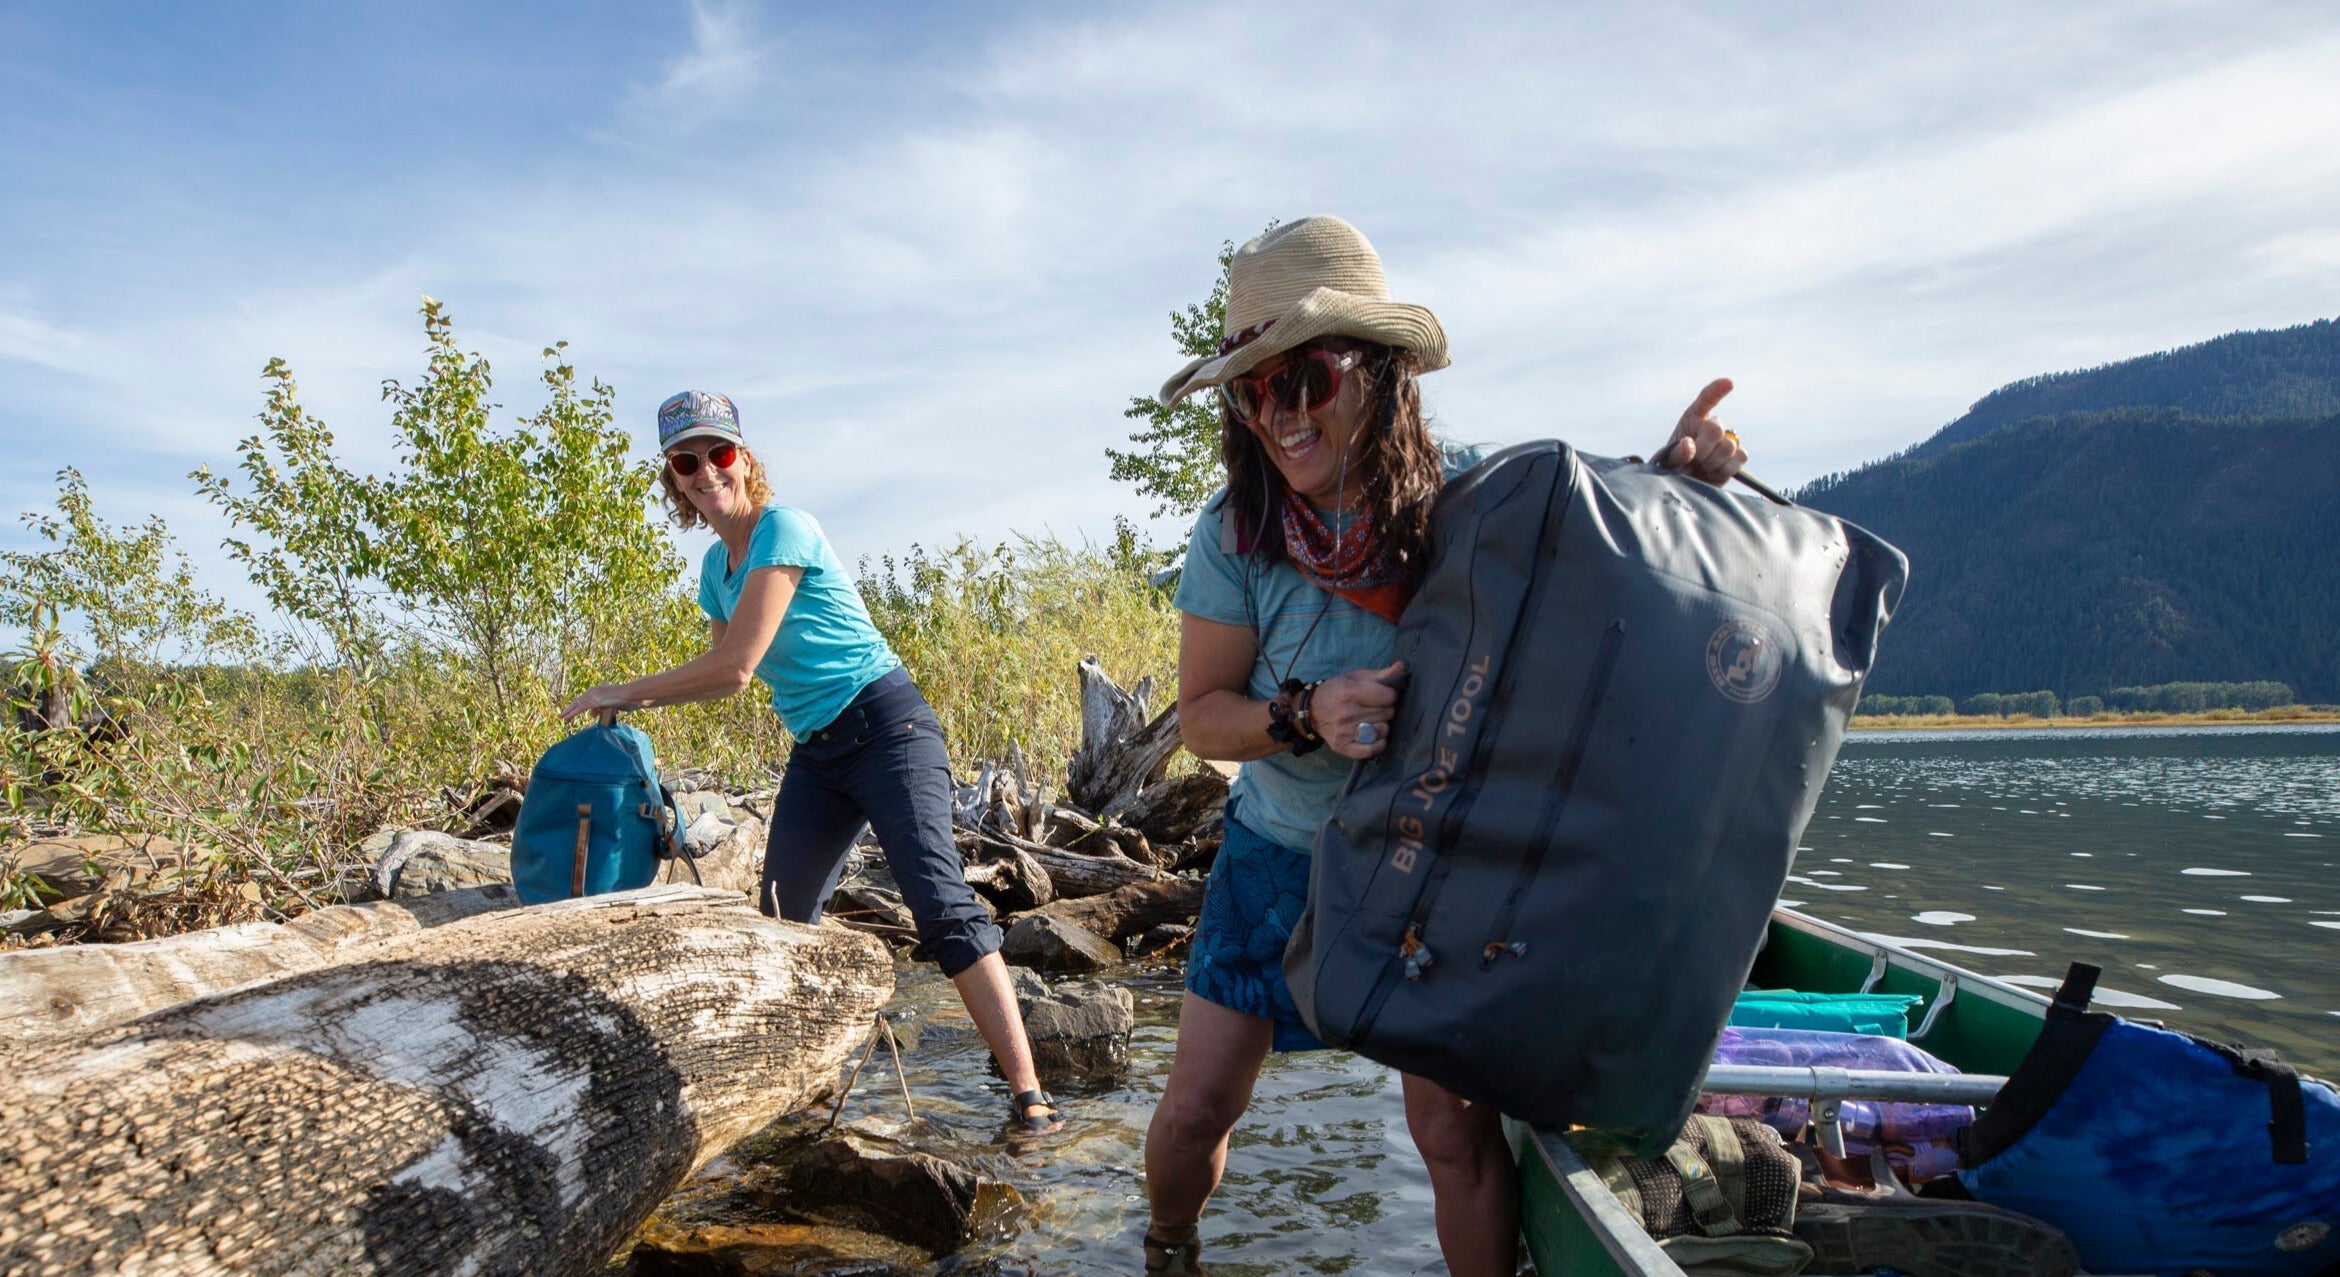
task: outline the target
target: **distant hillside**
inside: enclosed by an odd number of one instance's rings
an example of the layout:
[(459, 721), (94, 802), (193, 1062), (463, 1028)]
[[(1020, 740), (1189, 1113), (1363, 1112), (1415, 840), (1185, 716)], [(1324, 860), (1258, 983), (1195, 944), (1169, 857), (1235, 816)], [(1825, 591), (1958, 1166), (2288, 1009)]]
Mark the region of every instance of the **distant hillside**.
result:
[(2128, 408), (2168, 408), (2207, 418), (2318, 419), (2340, 414), (2340, 320), (2323, 320), (2285, 330), (2238, 332), (2194, 345), (2085, 370), (2037, 376), (2001, 387), (1909, 452), (1910, 457), (1932, 456), (2009, 424), (2040, 417)]
[[(2235, 423), (2151, 408), (2071, 414), (1959, 443), (1938, 435), (1913, 454), (1817, 482), (1799, 495), (1809, 504), (1858, 522), (1900, 546), (1912, 559), (1912, 582), (1868, 686), (1877, 693), (1950, 695), (2043, 689), (2067, 695), (2176, 680), (2284, 680), (2307, 702), (2340, 703), (2340, 402), (2313, 420)], [(2172, 376), (2160, 383), (2168, 398), (2229, 406), (2333, 394), (2340, 370), (2340, 326), (2327, 322), (2250, 339), (2281, 338), (2302, 354), (2302, 367), (2260, 361), (2266, 388), (2256, 390), (2240, 372), (2191, 389)], [(2173, 367), (2227, 367), (2260, 359), (2243, 338), (2226, 338), (2179, 352), (2010, 387), (1985, 400), (1961, 425), (2002, 399), (2075, 397), (2084, 386), (2116, 395), (2153, 384)]]

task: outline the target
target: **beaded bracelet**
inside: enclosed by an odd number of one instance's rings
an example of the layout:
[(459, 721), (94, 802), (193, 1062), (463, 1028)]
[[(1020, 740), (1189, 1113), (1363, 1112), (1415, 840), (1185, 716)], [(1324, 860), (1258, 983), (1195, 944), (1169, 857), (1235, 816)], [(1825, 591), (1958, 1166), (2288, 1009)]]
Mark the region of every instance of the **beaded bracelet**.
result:
[(1304, 755), (1323, 746), (1325, 742), (1315, 729), (1310, 714), (1315, 684), (1304, 684), (1296, 679), (1287, 679), (1279, 688), (1276, 698), (1269, 703), (1270, 724), (1268, 729), (1271, 740), (1291, 746), (1291, 751), (1295, 756)]

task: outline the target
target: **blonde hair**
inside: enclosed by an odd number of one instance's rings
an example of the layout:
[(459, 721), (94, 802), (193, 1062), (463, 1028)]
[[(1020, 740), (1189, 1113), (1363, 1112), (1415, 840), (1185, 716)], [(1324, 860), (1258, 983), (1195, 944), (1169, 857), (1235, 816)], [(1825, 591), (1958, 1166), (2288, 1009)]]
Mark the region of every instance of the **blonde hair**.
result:
[[(668, 518), (681, 529), (688, 530), (705, 524), (704, 517), (679, 486), (673, 470), (661, 457), (658, 474)], [(739, 448), (741, 460), (733, 464), (746, 466), (745, 489), (751, 505), (761, 507), (771, 501), (772, 493), (763, 465), (754, 453), (743, 445)]]

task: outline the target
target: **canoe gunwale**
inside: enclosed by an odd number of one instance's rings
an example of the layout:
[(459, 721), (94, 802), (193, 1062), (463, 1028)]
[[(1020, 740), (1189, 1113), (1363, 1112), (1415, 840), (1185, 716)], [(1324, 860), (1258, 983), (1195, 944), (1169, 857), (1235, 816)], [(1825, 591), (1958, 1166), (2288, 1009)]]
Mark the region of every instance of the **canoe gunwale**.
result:
[(1773, 910), (1772, 921), (1835, 945), (1883, 960), (1888, 968), (1897, 968), (1939, 983), (1945, 975), (1955, 975), (1958, 997), (1976, 997), (2041, 1018), (2053, 1001), (2045, 995), (2002, 982), (1947, 961), (1925, 957), (1890, 944), (1869, 939), (1859, 933), (1790, 908), (1780, 907)]

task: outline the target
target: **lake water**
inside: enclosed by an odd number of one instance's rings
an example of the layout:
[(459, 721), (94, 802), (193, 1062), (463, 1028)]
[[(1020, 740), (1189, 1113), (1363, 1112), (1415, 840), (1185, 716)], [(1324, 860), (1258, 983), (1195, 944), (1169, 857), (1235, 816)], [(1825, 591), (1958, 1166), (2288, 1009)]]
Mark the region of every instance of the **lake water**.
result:
[[(1817, 916), (1929, 951), (1984, 974), (2048, 988), (2073, 958), (2105, 967), (2100, 999), (2189, 1031), (2271, 1047), (2329, 1077), (2340, 1073), (2340, 726), (1858, 734), (1840, 756), (1785, 897)], [(929, 969), (904, 968), (894, 1015), (911, 1037), (906, 1069), (918, 1107), (917, 1141), (1017, 1184), (1033, 1203), (1017, 1225), (945, 1262), (940, 1272), (1132, 1273), (1139, 1267), (1143, 1133), (1174, 1047), (1178, 973), (1152, 971), (1134, 982), (1139, 1018), (1127, 1083), (1063, 1099), (1074, 1124), (1036, 1153), (1002, 1143), (1003, 1096), (986, 1072), (983, 1048), (946, 985)], [(1426, 1180), (1406, 1134), (1395, 1075), (1342, 1052), (1272, 1057), (1205, 1225), (1206, 1257), (1214, 1274), (1439, 1272)], [(900, 1125), (902, 1104), (883, 1051), (847, 1103), (846, 1119)]]
[(1819, 917), (1929, 951), (1982, 974), (2041, 989), (2052, 988), (2072, 959), (2103, 967), (2098, 1005), (2207, 1036), (2270, 1047), (2327, 1077), (2340, 1074), (2340, 756), (2340, 726), (2088, 729), (1858, 734), (1840, 756), (1784, 897)]

